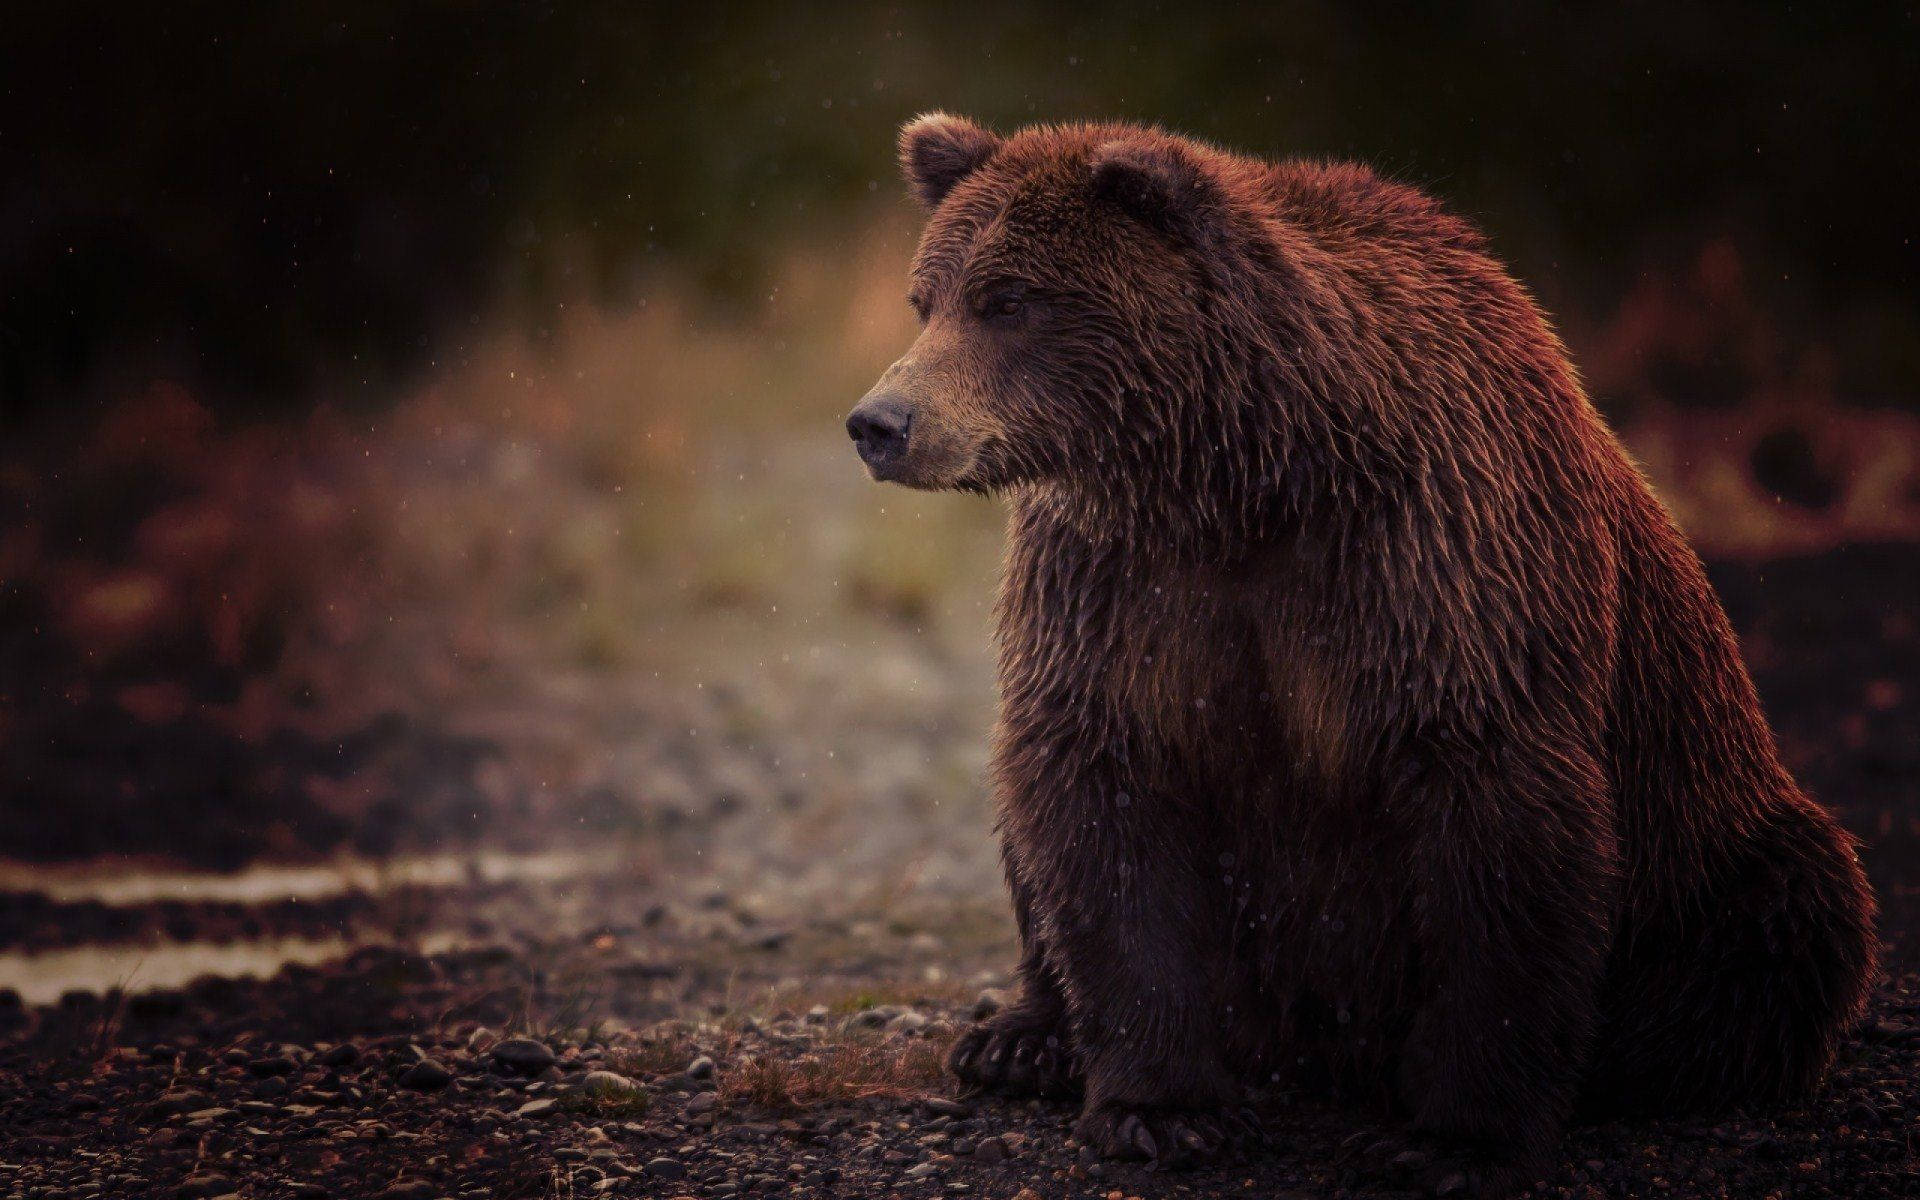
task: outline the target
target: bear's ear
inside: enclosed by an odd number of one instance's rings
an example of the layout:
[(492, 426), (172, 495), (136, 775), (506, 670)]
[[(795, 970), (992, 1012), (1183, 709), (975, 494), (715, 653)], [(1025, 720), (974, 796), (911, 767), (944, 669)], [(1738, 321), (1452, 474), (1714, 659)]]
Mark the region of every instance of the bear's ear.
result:
[(1134, 218), (1166, 234), (1196, 240), (1220, 216), (1222, 199), (1218, 186), (1194, 158), (1176, 145), (1116, 139), (1097, 146), (1090, 156), (1094, 195), (1111, 203)]
[(1001, 137), (965, 119), (938, 112), (924, 114), (905, 125), (899, 136), (899, 156), (904, 176), (921, 204), (929, 211), (937, 207), (954, 186), (985, 163), (1002, 145)]

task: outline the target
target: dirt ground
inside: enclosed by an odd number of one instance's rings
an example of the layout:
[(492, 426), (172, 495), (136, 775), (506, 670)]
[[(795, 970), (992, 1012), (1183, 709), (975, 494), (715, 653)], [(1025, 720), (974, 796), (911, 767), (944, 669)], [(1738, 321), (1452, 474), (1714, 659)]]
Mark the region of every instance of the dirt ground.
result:
[[(551, 727), (604, 745), (605, 779), (639, 778), (632, 797), (580, 777), (535, 805), (495, 780), (484, 713), (417, 740), (398, 728), (373, 729), (351, 752), (383, 758), (389, 777), (432, 783), (433, 823), (403, 807), (377, 810), (407, 852), (361, 875), (169, 876), (156, 862), (300, 862), (302, 850), (338, 850), (331, 827), (297, 808), (188, 827), (156, 823), (143, 846), (102, 846), (94, 814), (42, 812), (38, 843), (146, 855), (0, 873), (0, 1197), (934, 1197), (1382, 1196), (1408, 1194), (1401, 1179), (1361, 1170), (1352, 1151), (1388, 1125), (1383, 1116), (1276, 1092), (1256, 1099), (1269, 1141), (1196, 1171), (1158, 1174), (1094, 1159), (1069, 1139), (1071, 1109), (1058, 1104), (957, 1098), (937, 1064), (955, 1030), (1002, 999), (1015, 949), (977, 783), (992, 689), (983, 661), (909, 635), (910, 617), (864, 635), (739, 653), (759, 671), (686, 694), (557, 680), (537, 700)], [(1783, 742), (1802, 780), (1861, 836), (1882, 906), (1888, 976), (1822, 1094), (1788, 1109), (1576, 1128), (1538, 1192), (1549, 1197), (1876, 1197), (1920, 1194), (1920, 545), (1882, 544), (1713, 569)], [(319, 962), (175, 980), (168, 965), (183, 947), (318, 946)], [(432, 838), (448, 812), (495, 802), (521, 808), (479, 825), (512, 835)], [(209, 849), (207, 828), (244, 834)]]

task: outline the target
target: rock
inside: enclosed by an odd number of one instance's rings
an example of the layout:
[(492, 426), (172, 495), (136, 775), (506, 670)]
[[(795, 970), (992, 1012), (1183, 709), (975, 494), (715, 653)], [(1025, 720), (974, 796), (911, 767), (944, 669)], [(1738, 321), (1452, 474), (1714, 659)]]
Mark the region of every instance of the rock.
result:
[(319, 1056), (319, 1061), (322, 1065), (335, 1068), (354, 1065), (360, 1057), (359, 1049), (354, 1043), (344, 1042), (331, 1047)]
[(997, 1165), (1005, 1161), (1009, 1155), (1008, 1148), (1004, 1140), (997, 1136), (990, 1136), (981, 1139), (974, 1147), (972, 1156), (975, 1160), (987, 1165)]
[(821, 1025), (826, 1024), (830, 1016), (830, 1009), (825, 1004), (817, 1004), (808, 1009), (805, 1020), (810, 1024)]
[(973, 1108), (964, 1102), (942, 1097), (926, 1097), (920, 1102), (927, 1110), (937, 1115), (955, 1118), (964, 1118), (973, 1115)]
[(543, 1043), (527, 1037), (513, 1037), (500, 1042), (492, 1048), (491, 1053), (494, 1060), (511, 1071), (526, 1076), (540, 1075), (555, 1063), (556, 1057), (553, 1051)]
[(528, 1119), (543, 1119), (553, 1114), (557, 1107), (557, 1102), (549, 1098), (544, 1098), (527, 1102), (516, 1109), (514, 1115), (519, 1118)]
[(180, 1183), (175, 1193), (182, 1200), (193, 1200), (220, 1195), (233, 1191), (237, 1185), (231, 1177), (218, 1172), (195, 1172)]
[(697, 1116), (714, 1111), (718, 1104), (717, 1094), (712, 1092), (701, 1092), (691, 1096), (684, 1111), (690, 1116)]
[(904, 1173), (905, 1178), (918, 1180), (927, 1178), (938, 1173), (939, 1168), (931, 1162), (923, 1162), (907, 1169)]
[(435, 1091), (445, 1088), (453, 1079), (452, 1073), (445, 1067), (433, 1059), (423, 1059), (406, 1070), (398, 1079), (401, 1086), (422, 1091)]
[(644, 1090), (630, 1078), (610, 1070), (594, 1070), (584, 1074), (574, 1086), (574, 1091), (578, 1094), (599, 1098), (628, 1098), (641, 1094)]
[(278, 1097), (284, 1095), (290, 1090), (291, 1086), (286, 1077), (282, 1076), (270, 1076), (260, 1080), (254, 1089), (256, 1095), (266, 1098)]
[(849, 1017), (845, 1023), (846, 1027), (852, 1029), (878, 1029), (883, 1027), (896, 1016), (900, 1015), (903, 1010), (896, 1006), (880, 1006), (858, 1012)]
[(644, 1169), (647, 1175), (653, 1178), (671, 1181), (683, 1179), (687, 1174), (686, 1168), (679, 1160), (664, 1156), (655, 1158), (647, 1162)]
[(213, 1097), (207, 1092), (191, 1088), (170, 1088), (163, 1092), (147, 1108), (149, 1116), (162, 1117), (206, 1107), (212, 1103)]
[(925, 1028), (929, 1020), (924, 1014), (911, 1010), (907, 1010), (890, 1019), (884, 1027), (889, 1034), (910, 1034), (918, 1032)]
[(485, 1026), (478, 1026), (468, 1036), (466, 1040), (466, 1047), (469, 1052), (476, 1055), (484, 1053), (499, 1040), (499, 1036)]
[(710, 1056), (700, 1055), (693, 1060), (686, 1069), (685, 1074), (691, 1079), (706, 1079), (712, 1077), (715, 1072), (715, 1062)]
[(289, 1056), (281, 1054), (250, 1059), (246, 1065), (248, 1070), (257, 1077), (280, 1076), (290, 1074), (298, 1069), (298, 1064)]
[(1011, 1000), (1006, 990), (995, 988), (986, 988), (980, 993), (971, 1010), (971, 1016), (976, 1020), (983, 1020), (996, 1014), (1006, 1007)]

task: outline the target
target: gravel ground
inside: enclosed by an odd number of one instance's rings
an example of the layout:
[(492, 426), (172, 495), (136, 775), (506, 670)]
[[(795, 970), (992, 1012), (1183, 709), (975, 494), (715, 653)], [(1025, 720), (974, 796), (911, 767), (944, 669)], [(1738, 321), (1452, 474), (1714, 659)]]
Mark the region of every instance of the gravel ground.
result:
[[(770, 697), (712, 686), (668, 720), (659, 695), (607, 696), (578, 681), (557, 681), (540, 699), (556, 727), (629, 728), (604, 770), (645, 775), (643, 827), (592, 827), (572, 869), (352, 886), (310, 898), (100, 898), (11, 879), (0, 902), (0, 962), (33, 963), (24, 952), (120, 945), (163, 955), (171, 944), (323, 934), (379, 943), (322, 966), (290, 966), (264, 979), (206, 978), (181, 987), (74, 993), (37, 1006), (0, 987), (0, 1198), (125, 1196), (926, 1197), (1386, 1196), (1410, 1194), (1346, 1162), (1348, 1148), (1386, 1126), (1382, 1115), (1278, 1093), (1256, 1098), (1270, 1143), (1195, 1172), (1162, 1174), (1092, 1159), (1067, 1136), (1072, 1112), (1059, 1104), (957, 1099), (937, 1068), (947, 1040), (1001, 997), (1015, 949), (974, 778), (990, 686), (978, 660), (949, 658), (908, 636), (883, 633), (793, 664)], [(1883, 907), (1889, 977), (1822, 1095), (1788, 1109), (1575, 1129), (1540, 1194), (1555, 1197), (1876, 1197), (1920, 1194), (1920, 735), (1920, 547), (1881, 546), (1715, 570), (1791, 759), (1805, 781), (1862, 835)]]

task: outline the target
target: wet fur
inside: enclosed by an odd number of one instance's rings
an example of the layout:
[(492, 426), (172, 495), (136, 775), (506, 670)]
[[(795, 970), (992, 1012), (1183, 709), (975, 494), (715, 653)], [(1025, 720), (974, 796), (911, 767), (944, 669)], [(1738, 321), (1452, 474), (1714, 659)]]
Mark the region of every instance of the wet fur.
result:
[[(1003, 492), (1013, 504), (998, 631), (1003, 704), (992, 757), (1006, 867), (1024, 946), (1021, 1000), (956, 1046), (954, 1068), (972, 1085), (1085, 1094), (1080, 1133), (1109, 1152), (1170, 1158), (1218, 1144), (1246, 1081), (1288, 1077), (1397, 1107), (1488, 1192), (1530, 1180), (1574, 1112), (1664, 1111), (1776, 1102), (1814, 1088), (1862, 1007), (1873, 969), (1872, 902), (1847, 834), (1783, 769), (1731, 631), (1695, 556), (1588, 402), (1546, 320), (1469, 227), (1420, 194), (1354, 166), (1257, 162), (1137, 126), (1051, 126), (1004, 139), (937, 115), (904, 131), (906, 172), (932, 214), (914, 272), (928, 333), (883, 383), (914, 399), (932, 463), (914, 484)], [(1044, 299), (1025, 330), (990, 330), (968, 316), (971, 287), (1015, 275)]]

